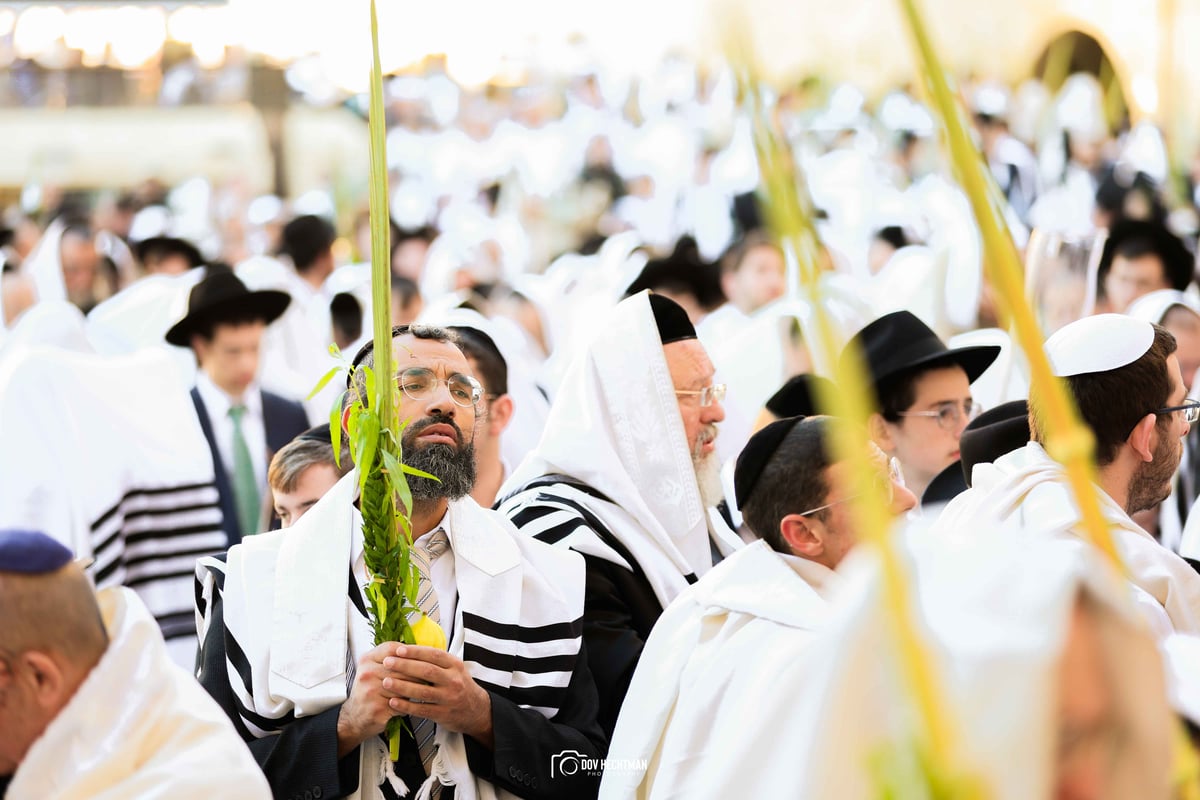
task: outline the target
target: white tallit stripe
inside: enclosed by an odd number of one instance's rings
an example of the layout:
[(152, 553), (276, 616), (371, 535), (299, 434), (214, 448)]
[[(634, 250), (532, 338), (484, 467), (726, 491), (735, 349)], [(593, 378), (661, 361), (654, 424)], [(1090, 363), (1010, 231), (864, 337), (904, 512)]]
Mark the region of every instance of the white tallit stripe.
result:
[[(189, 506), (196, 506), (219, 503), (219, 495), (215, 485), (206, 484), (197, 486), (183, 486), (174, 489), (168, 488), (149, 487), (129, 490), (116, 507), (117, 511), (128, 516), (148, 511), (165, 510)], [(102, 519), (102, 524), (108, 521)]]
[(126, 537), (127, 545), (136, 544), (137, 540), (129, 543), (128, 536), (156, 531), (169, 532), (175, 530), (200, 527), (220, 527), (223, 520), (220, 508), (214, 504), (201, 507), (171, 512), (163, 512), (152, 514), (116, 516), (93, 536), (93, 541), (102, 546), (119, 531), (122, 536)]
[(507, 682), (511, 674), (511, 687), (516, 688), (538, 688), (563, 689), (567, 687), (570, 681), (571, 673), (567, 672), (526, 673), (522, 672), (505, 673), (472, 661), (471, 672), (473, 677), (490, 683)]
[[(522, 642), (516, 643), (516, 655), (520, 658), (541, 658), (555, 656), (572, 655), (578, 652), (581, 638), (556, 639), (545, 642), (526, 643)], [(494, 653), (501, 653), (512, 647), (512, 643), (501, 640), (475, 630), (467, 629), (465, 633), (465, 640), (470, 643), (487, 649)]]

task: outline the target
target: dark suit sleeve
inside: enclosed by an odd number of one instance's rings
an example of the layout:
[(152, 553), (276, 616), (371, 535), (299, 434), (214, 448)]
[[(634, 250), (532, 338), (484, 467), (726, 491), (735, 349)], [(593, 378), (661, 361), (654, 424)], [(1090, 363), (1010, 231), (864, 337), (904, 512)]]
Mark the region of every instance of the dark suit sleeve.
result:
[[(228, 636), (224, 625), (221, 595), (218, 590), (207, 613), (209, 625), (198, 656), (198, 679), (230, 719), (264, 772), (275, 798), (338, 798), (357, 790), (360, 758), (357, 748), (344, 758), (338, 760), (336, 728), (340, 704), (314, 716), (287, 719), (277, 735), (257, 738), (248, 730), (242, 716), (246, 712), (228, 684), (231, 678), (226, 662), (229, 657), (244, 681), (249, 677), (249, 667), (236, 642)], [(263, 727), (280, 725), (276, 720), (261, 720)]]
[(579, 759), (601, 759), (607, 751), (607, 739), (597, 720), (598, 696), (589, 668), (584, 644), (581, 648), (560, 712), (550, 719), (535, 711), (523, 708), (495, 691), (490, 691), (495, 751), (490, 751), (470, 737), (464, 737), (470, 770), (473, 774), (521, 797), (533, 800), (572, 800), (597, 797), (601, 771), (586, 769)]
[[(585, 556), (586, 568), (585, 607), (583, 622), (583, 636), (589, 656), (589, 666), (594, 678), (599, 700), (598, 720), (606, 736), (611, 737), (622, 704), (645, 644), (645, 635), (639, 629), (638, 618), (644, 616), (643, 610), (635, 609), (637, 594), (630, 591), (631, 586), (619, 586), (613, 571), (628, 572), (621, 567), (591, 556)], [(627, 585), (630, 580), (620, 582)]]

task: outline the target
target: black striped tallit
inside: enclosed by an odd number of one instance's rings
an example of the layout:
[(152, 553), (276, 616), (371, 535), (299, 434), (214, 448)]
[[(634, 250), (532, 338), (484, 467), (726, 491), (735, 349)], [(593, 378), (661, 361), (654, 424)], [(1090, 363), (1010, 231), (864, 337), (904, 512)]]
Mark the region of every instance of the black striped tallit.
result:
[[(575, 670), (582, 641), (583, 616), (539, 626), (530, 626), (498, 623), (481, 614), (461, 609), (464, 638), (463, 662), (512, 675), (510, 686), (502, 686), (481, 677), (472, 669), (477, 684), (522, 706), (553, 719), (566, 700), (571, 675)], [(238, 715), (234, 725), (245, 738), (261, 738), (277, 734), (297, 718), (292, 710), (273, 717), (253, 709), (254, 683), (253, 668), (243, 646), (225, 625), (221, 609), (227, 566), (222, 556), (201, 558), (196, 567), (195, 606), (198, 633), (203, 646), (214, 623), (222, 628), (228, 678), (232, 690), (228, 696)], [(358, 615), (365, 619), (369, 616), (351, 569), (347, 596)], [(486, 644), (489, 639), (516, 643), (515, 653), (499, 652)], [(353, 679), (356, 659), (347, 651), (347, 694)]]
[(195, 630), (193, 582), (197, 558), (222, 551), (228, 542), (222, 529), (222, 518), (216, 486), (211, 481), (177, 486), (132, 488), (91, 523), (89, 532), (95, 561), (90, 569), (98, 589), (121, 584), (134, 589), (158, 622), (166, 640), (194, 636)]

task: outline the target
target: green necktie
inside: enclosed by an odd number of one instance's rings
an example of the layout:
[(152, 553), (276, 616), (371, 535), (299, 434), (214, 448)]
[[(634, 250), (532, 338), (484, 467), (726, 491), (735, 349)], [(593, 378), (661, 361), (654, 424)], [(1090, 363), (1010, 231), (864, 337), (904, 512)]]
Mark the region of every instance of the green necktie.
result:
[(239, 405), (229, 408), (229, 414), (233, 422), (233, 461), (234, 467), (233, 486), (239, 523), (243, 537), (259, 533), (260, 504), (261, 500), (249, 448), (243, 434), (241, 422), (247, 408)]

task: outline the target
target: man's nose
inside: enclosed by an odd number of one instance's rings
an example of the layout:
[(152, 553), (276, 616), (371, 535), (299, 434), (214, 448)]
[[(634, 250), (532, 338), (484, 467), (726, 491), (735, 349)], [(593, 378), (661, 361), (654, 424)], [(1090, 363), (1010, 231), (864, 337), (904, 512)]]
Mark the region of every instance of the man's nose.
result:
[(452, 399), (448, 384), (444, 381), (438, 381), (429, 391), (426, 409), (428, 414), (453, 417), (457, 408)]
[(908, 488), (901, 484), (893, 483), (893, 498), (890, 510), (894, 516), (898, 516), (907, 512), (914, 508), (917, 504), (917, 499), (914, 493)]

